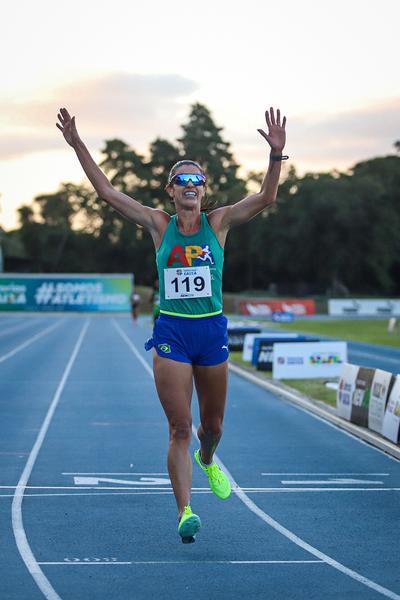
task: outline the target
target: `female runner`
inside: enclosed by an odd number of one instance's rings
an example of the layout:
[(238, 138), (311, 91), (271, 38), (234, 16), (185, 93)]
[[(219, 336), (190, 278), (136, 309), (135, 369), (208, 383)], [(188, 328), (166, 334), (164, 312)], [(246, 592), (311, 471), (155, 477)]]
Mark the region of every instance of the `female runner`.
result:
[(201, 447), (194, 453), (195, 461), (207, 476), (212, 491), (221, 499), (227, 499), (231, 492), (229, 479), (212, 459), (221, 437), (227, 389), (228, 355), (227, 321), (222, 312), (222, 273), (225, 241), (229, 230), (233, 227), (247, 222), (275, 201), (278, 187), (284, 148), (286, 119), (271, 107), (265, 114), (268, 132), (257, 129), (271, 147), (269, 165), (259, 192), (248, 196), (234, 204), (215, 209), (208, 213), (202, 212), (202, 204), (207, 188), (206, 176), (199, 164), (190, 160), (179, 161), (171, 168), (166, 190), (175, 206), (176, 214), (171, 217), (167, 212), (149, 207), (114, 189), (107, 178), (96, 164), (78, 134), (75, 123), (65, 108), (60, 109), (57, 125), (69, 145), (73, 147), (84, 170), (99, 196), (125, 217), (148, 230), (153, 238), (156, 251), (160, 293), (160, 316), (155, 322), (153, 335), (145, 349), (153, 348), (155, 381), (158, 394), (169, 423), (168, 469), (178, 508), (178, 532), (184, 543), (192, 543), (201, 525), (200, 517), (193, 513), (190, 506), (192, 463), (189, 451), (192, 433), (191, 402), (194, 381), (199, 401), (200, 424), (197, 432)]

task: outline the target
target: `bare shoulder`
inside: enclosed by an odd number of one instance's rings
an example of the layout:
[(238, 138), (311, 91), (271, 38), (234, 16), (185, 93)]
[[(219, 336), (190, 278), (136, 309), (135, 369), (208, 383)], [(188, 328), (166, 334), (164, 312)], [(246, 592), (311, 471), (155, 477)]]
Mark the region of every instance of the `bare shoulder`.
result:
[(166, 212), (160, 209), (151, 209), (151, 216), (152, 226), (150, 230), (156, 249), (160, 246), (166, 229), (171, 219), (170, 215)]
[(229, 206), (221, 207), (213, 210), (207, 214), (208, 221), (220, 243), (222, 247), (225, 245), (226, 237), (229, 230), (228, 220)]

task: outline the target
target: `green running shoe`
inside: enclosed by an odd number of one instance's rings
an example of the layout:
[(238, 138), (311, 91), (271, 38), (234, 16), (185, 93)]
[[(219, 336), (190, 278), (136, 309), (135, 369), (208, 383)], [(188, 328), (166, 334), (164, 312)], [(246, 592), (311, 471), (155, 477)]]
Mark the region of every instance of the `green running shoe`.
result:
[(201, 522), (200, 517), (192, 512), (190, 505), (184, 507), (184, 511), (179, 522), (178, 528), (178, 532), (182, 539), (182, 543), (195, 543), (195, 535), (201, 527)]
[(208, 478), (210, 487), (214, 494), (220, 498), (225, 499), (229, 497), (231, 493), (231, 487), (229, 479), (226, 475), (219, 467), (214, 461), (209, 465), (204, 464), (201, 459), (200, 454), (200, 449), (194, 452), (194, 457), (196, 461), (201, 468), (206, 474)]

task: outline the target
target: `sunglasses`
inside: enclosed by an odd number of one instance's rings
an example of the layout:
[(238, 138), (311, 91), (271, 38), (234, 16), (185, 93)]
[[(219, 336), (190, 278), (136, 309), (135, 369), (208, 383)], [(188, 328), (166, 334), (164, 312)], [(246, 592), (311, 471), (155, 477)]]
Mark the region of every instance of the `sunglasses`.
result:
[(204, 185), (206, 181), (206, 177), (202, 174), (196, 173), (197, 174), (189, 173), (183, 173), (175, 175), (171, 180), (171, 183), (175, 184), (179, 186), (187, 186), (190, 180), (194, 186), (199, 186)]

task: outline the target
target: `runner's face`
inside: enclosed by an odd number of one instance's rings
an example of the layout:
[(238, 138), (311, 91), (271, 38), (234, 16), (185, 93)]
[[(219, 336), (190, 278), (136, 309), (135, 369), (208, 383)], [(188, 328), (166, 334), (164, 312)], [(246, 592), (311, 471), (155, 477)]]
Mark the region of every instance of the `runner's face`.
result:
[[(167, 188), (167, 190), (172, 200), (175, 204), (177, 208), (190, 209), (196, 208), (197, 206), (200, 208), (202, 199), (205, 193), (206, 185), (195, 186), (190, 180), (186, 186), (181, 186), (177, 185), (172, 182)], [(182, 173), (202, 174), (195, 165), (186, 164), (179, 167), (175, 173), (175, 175)]]

